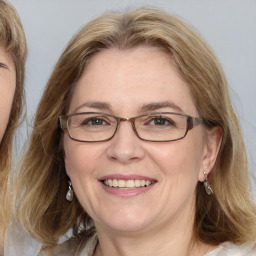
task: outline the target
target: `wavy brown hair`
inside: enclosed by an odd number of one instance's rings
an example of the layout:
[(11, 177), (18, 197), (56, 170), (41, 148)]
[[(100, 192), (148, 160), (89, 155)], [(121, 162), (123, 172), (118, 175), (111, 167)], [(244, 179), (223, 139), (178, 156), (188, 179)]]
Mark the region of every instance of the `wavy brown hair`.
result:
[(4, 236), (3, 235), (9, 220), (9, 212), (7, 204), (9, 201), (7, 194), (7, 183), (8, 175), (11, 169), (12, 163), (12, 142), (15, 130), (20, 125), (19, 119), (22, 113), (24, 98), (24, 84), (25, 64), (27, 53), (27, 48), (25, 36), (20, 19), (16, 11), (10, 3), (0, 0), (0, 46), (7, 52), (14, 62), (16, 73), (16, 88), (8, 123), (0, 145), (0, 207), (0, 237)]
[(225, 241), (231, 241), (235, 243), (243, 243), (255, 240), (256, 224), (256, 214), (254, 205), (251, 199), (246, 154), (239, 123), (232, 107), (227, 82), (220, 64), (210, 48), (193, 29), (178, 18), (157, 9), (139, 8), (122, 13), (116, 12), (105, 14), (94, 20), (80, 30), (71, 40), (54, 68), (36, 112), (33, 130), (30, 141), (29, 148), (24, 157), (19, 170), (18, 181), (15, 193), (16, 199), (16, 221), (27, 231), (44, 244), (54, 246), (61, 235), (65, 234), (69, 229), (73, 229), (74, 238), (70, 240), (72, 245), (79, 243), (79, 236), (85, 240), (94, 233), (94, 229), (85, 229), (91, 219), (83, 209), (76, 198), (70, 203), (65, 198), (68, 187), (68, 178), (66, 174), (63, 158), (63, 150), (61, 140), (61, 132), (58, 125), (58, 116), (66, 114), (76, 82), (84, 71), (89, 60), (97, 53), (105, 49), (114, 48), (125, 50), (141, 45), (147, 45), (162, 48), (175, 61), (181, 75), (188, 85), (198, 112), (203, 118), (206, 129), (221, 127), (223, 134), (222, 143), (216, 163), (209, 179), (215, 192), (213, 196), (208, 196), (203, 189), (203, 185), (199, 182), (197, 186), (196, 210), (194, 224), (195, 237), (204, 242), (216, 245)]

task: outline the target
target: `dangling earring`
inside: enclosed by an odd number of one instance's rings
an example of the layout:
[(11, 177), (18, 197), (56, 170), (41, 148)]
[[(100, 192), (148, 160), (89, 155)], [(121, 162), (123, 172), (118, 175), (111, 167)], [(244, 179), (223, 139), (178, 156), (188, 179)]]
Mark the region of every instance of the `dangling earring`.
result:
[(205, 177), (204, 186), (207, 193), (209, 195), (213, 194), (213, 190), (210, 185), (208, 181), (208, 175), (205, 171), (204, 173)]
[(70, 201), (70, 203), (73, 199), (73, 191), (71, 181), (67, 181), (69, 182), (69, 186), (66, 196), (66, 200)]

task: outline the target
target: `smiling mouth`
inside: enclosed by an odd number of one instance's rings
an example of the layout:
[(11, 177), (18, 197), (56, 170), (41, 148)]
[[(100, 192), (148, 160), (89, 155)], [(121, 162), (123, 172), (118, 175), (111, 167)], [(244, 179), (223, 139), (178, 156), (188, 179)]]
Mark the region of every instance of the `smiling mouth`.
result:
[(146, 180), (131, 180), (113, 179), (107, 179), (102, 181), (105, 186), (117, 188), (127, 189), (131, 189), (143, 187), (147, 187), (154, 183), (154, 181)]

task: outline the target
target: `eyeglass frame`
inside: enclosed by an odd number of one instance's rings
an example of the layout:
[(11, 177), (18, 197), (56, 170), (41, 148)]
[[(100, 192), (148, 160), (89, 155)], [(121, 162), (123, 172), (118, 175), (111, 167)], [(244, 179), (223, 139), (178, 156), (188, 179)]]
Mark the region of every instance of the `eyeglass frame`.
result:
[[(189, 130), (202, 123), (203, 123), (203, 118), (201, 117), (193, 117), (187, 114), (182, 113), (170, 112), (152, 112), (133, 117), (127, 118), (125, 118), (113, 115), (107, 113), (97, 112), (77, 112), (79, 113), (74, 113), (66, 115), (60, 115), (58, 118), (59, 123), (61, 131), (67, 130), (70, 138), (71, 139), (75, 141), (82, 142), (90, 143), (99, 142), (103, 142), (111, 140), (115, 135), (117, 131), (121, 121), (126, 121), (130, 122), (135, 133), (138, 138), (144, 141), (155, 142), (168, 142), (180, 140), (184, 138), (187, 134)], [(135, 124), (135, 120), (143, 116), (157, 115), (161, 115), (163, 114), (171, 114), (178, 115), (186, 117), (187, 122), (186, 129), (184, 136), (181, 137), (176, 139), (168, 140), (150, 140), (140, 137), (137, 131)], [(83, 114), (94, 114), (108, 116), (115, 118), (117, 122), (115, 130), (113, 134), (110, 138), (104, 140), (90, 141), (86, 141), (73, 138), (70, 134), (69, 129), (67, 124), (70, 117), (78, 115), (82, 115)], [(65, 127), (63, 121), (65, 121)]]

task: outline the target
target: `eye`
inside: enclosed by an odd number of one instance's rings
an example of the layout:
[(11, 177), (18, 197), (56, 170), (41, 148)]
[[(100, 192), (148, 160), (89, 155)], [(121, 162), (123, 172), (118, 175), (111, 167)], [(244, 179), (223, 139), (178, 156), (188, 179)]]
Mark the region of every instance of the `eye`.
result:
[(0, 63), (0, 67), (7, 69), (9, 68), (3, 63)]
[(92, 118), (88, 118), (81, 122), (81, 125), (94, 126), (109, 125), (109, 124), (104, 118), (96, 117), (90, 117)]
[(155, 117), (151, 119), (148, 123), (149, 125), (160, 126), (171, 126), (175, 125), (175, 122), (172, 120), (168, 118), (160, 117)]

